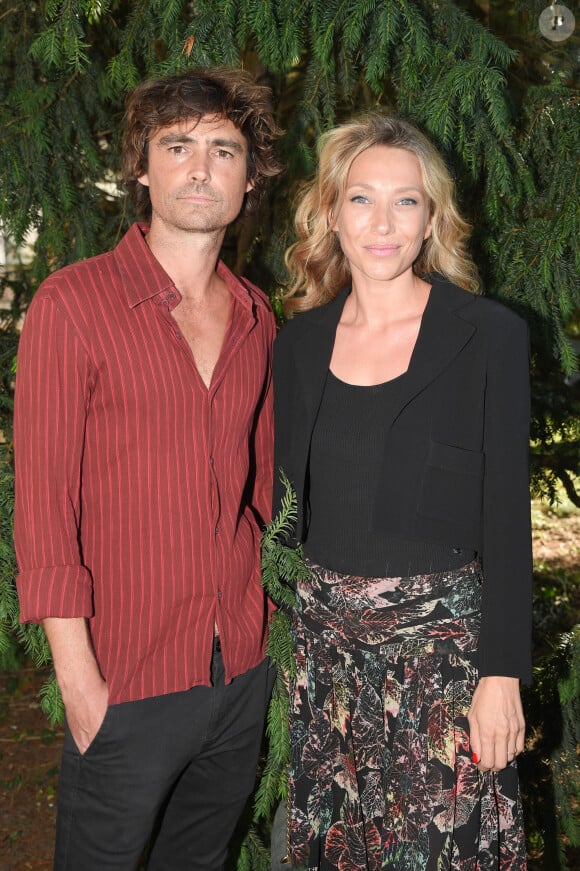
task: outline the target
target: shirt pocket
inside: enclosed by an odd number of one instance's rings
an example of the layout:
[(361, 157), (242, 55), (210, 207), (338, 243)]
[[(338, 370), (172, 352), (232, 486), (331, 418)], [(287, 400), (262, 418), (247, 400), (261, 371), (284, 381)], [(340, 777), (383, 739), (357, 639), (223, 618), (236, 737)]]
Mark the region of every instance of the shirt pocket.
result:
[(457, 528), (471, 531), (470, 538), (480, 531), (485, 458), (483, 453), (433, 441), (431, 440), (422, 480), (418, 509), (419, 515), (451, 521)]

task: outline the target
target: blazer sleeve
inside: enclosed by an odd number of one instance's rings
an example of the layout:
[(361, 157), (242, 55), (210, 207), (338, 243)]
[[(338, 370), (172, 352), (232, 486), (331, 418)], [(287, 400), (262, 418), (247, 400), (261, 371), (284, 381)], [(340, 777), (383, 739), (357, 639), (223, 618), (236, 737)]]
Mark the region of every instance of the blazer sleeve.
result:
[(485, 403), (484, 436), (485, 465), (483, 491), (483, 590), (482, 623), (479, 648), (479, 676), (500, 675), (518, 677), (527, 683), (531, 683), (532, 563), (529, 477), (529, 424), (530, 416), (529, 343), (526, 323), (510, 312), (506, 312), (500, 322), (493, 325), (493, 335), (490, 340)]

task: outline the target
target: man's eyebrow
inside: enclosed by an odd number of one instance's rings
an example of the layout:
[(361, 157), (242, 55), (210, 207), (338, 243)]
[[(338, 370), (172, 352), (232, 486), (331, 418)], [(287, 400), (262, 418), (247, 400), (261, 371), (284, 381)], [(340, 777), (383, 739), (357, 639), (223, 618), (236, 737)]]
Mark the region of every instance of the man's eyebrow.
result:
[[(159, 138), (158, 145), (162, 147), (169, 145), (195, 143), (199, 141), (196, 137), (189, 134), (169, 133)], [(225, 138), (217, 137), (209, 141), (209, 146), (226, 147), (238, 153), (243, 153), (243, 146), (237, 140)]]
[(163, 145), (181, 143), (195, 141), (194, 139), (186, 134), (177, 134), (174, 133), (170, 134), (166, 134), (158, 139), (158, 144)]
[(242, 153), (244, 149), (240, 143), (236, 140), (220, 138), (216, 138), (211, 141), (211, 144), (215, 146), (229, 148), (239, 153)]

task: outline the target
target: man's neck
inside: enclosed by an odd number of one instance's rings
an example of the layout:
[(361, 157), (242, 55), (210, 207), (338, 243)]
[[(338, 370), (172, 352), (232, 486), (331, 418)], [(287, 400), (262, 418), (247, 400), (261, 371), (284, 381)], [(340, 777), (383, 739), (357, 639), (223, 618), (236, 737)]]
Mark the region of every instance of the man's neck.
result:
[(215, 285), (215, 274), (225, 230), (212, 233), (168, 232), (152, 223), (150, 230), (146, 237), (147, 244), (155, 257), (173, 281), (176, 287), (184, 298), (200, 299), (210, 293)]

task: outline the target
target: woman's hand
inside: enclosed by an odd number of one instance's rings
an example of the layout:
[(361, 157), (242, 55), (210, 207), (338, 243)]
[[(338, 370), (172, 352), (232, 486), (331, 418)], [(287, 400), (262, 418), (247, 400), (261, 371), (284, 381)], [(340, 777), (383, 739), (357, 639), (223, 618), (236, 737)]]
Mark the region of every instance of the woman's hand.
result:
[(506, 767), (524, 748), (525, 726), (519, 688), (519, 679), (497, 676), (481, 677), (474, 693), (468, 716), (470, 728), (470, 742), (473, 760), (481, 771), (498, 771)]

